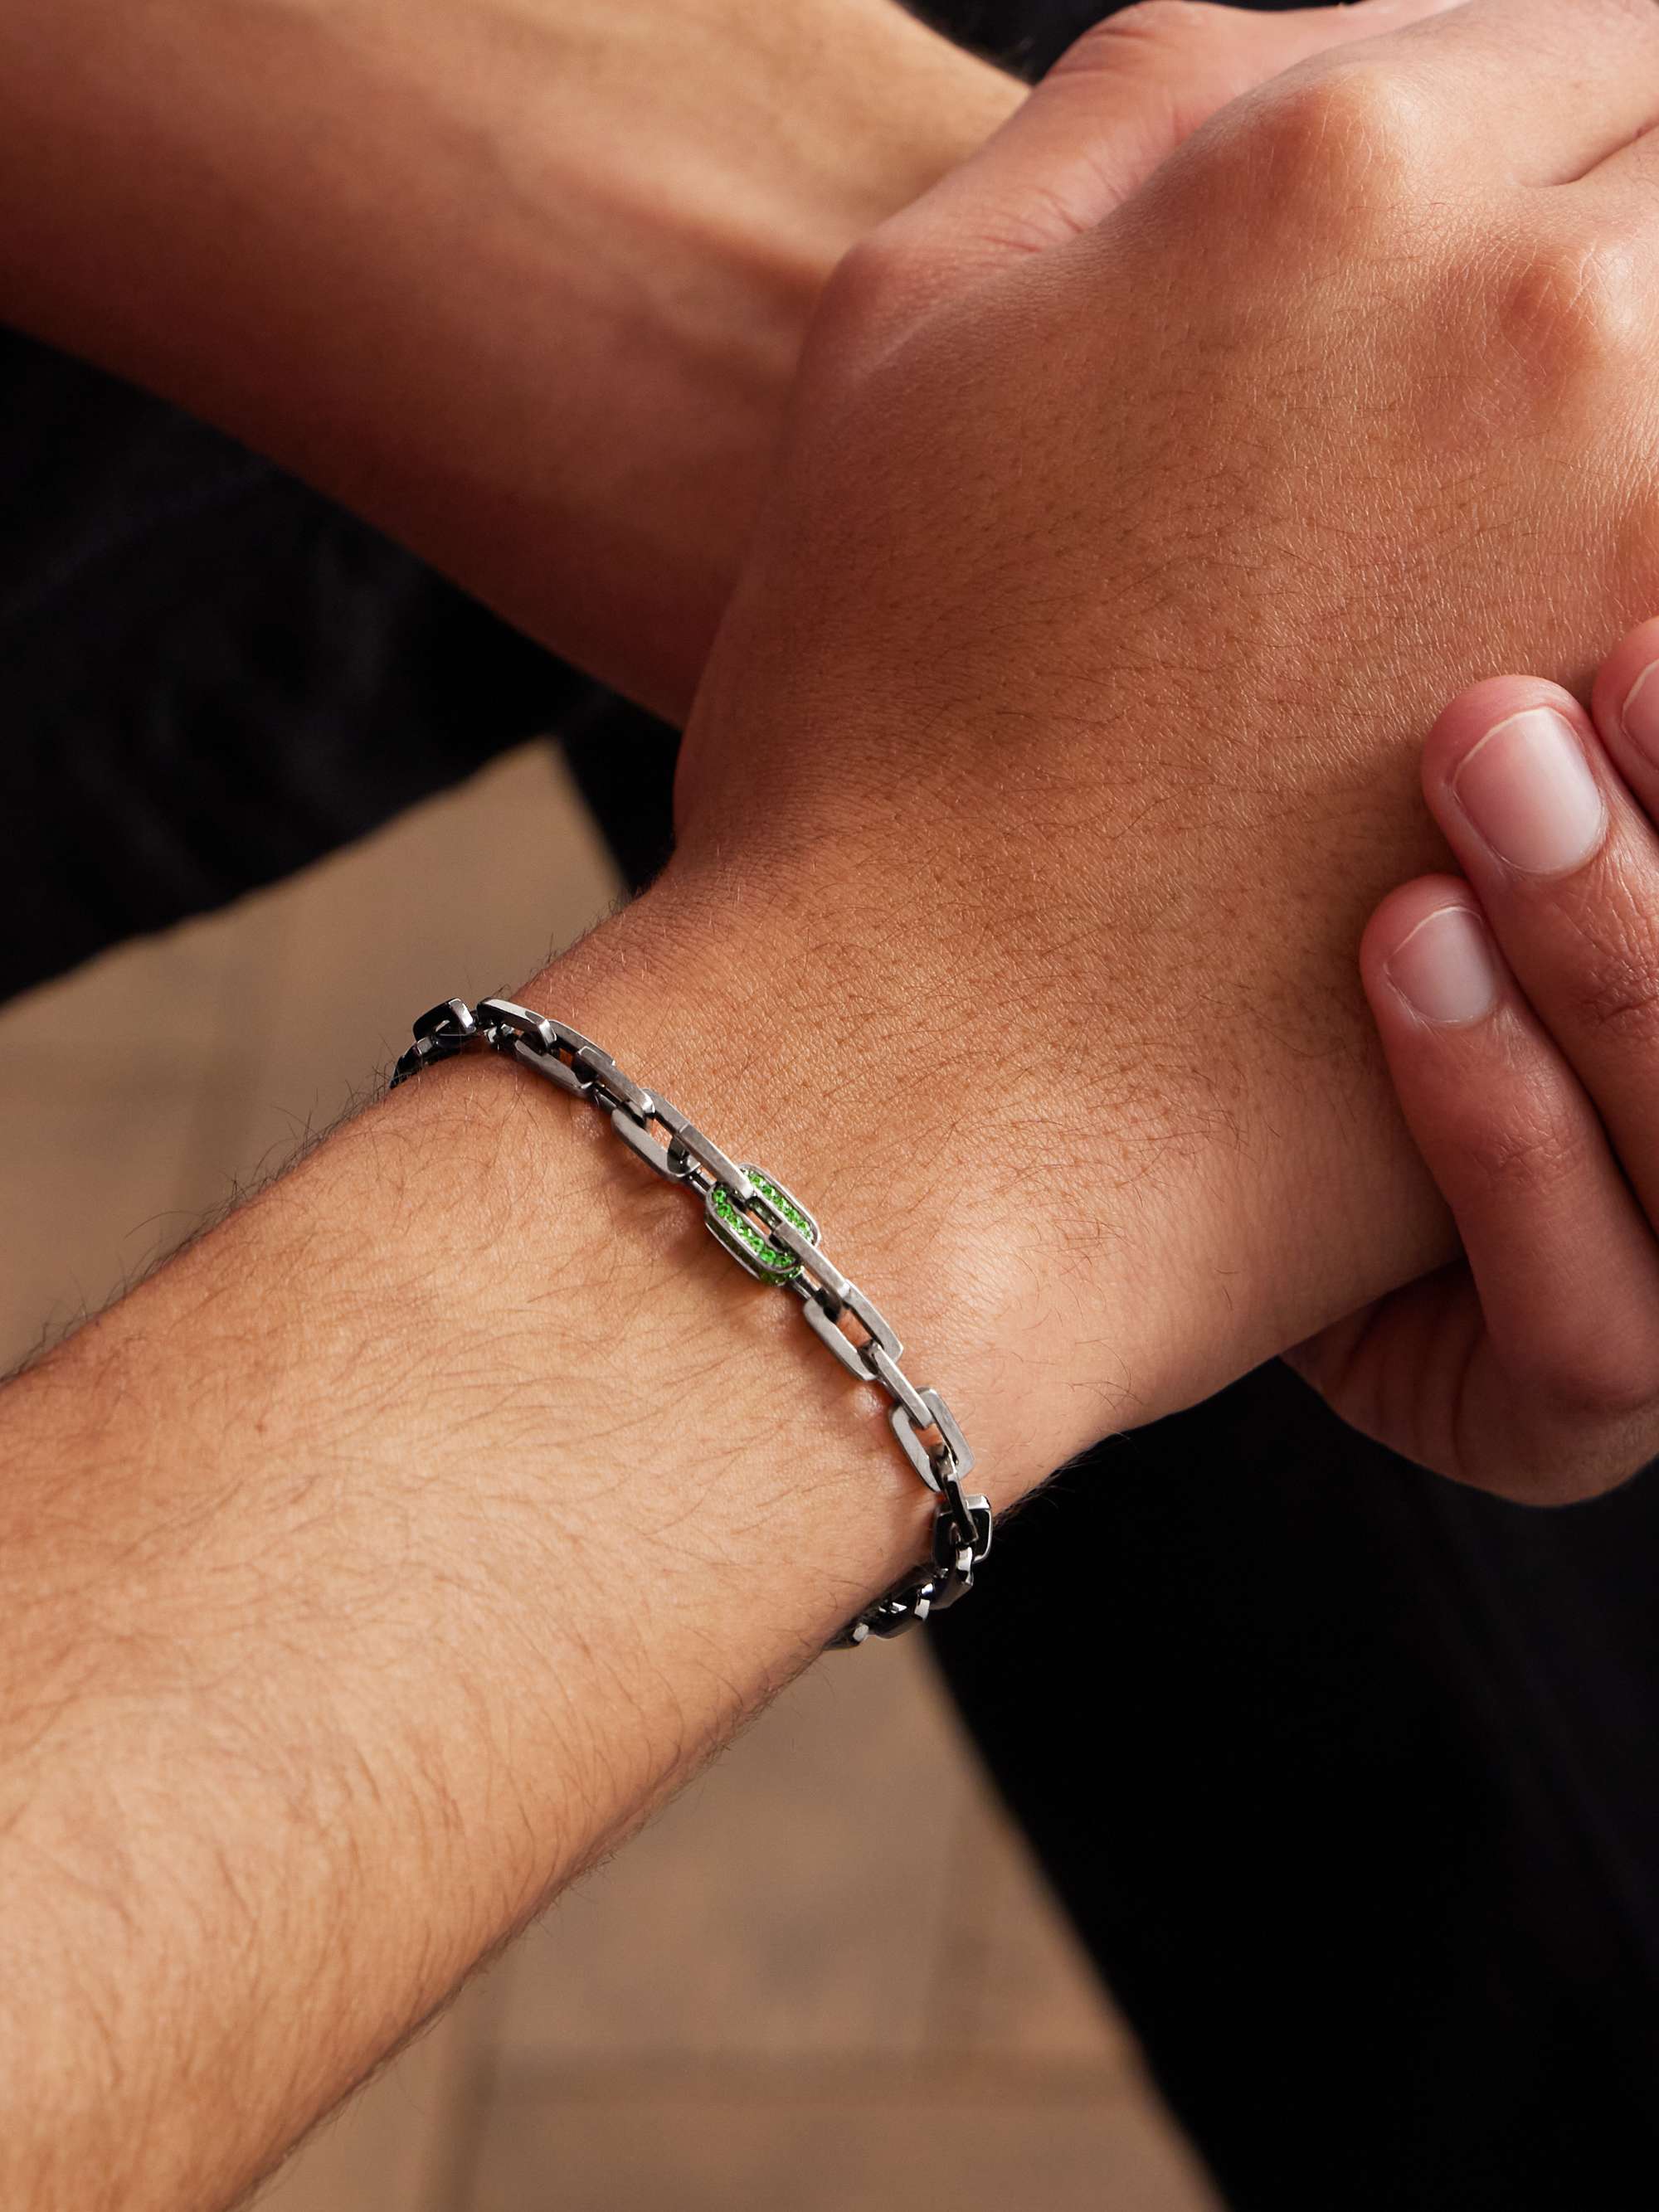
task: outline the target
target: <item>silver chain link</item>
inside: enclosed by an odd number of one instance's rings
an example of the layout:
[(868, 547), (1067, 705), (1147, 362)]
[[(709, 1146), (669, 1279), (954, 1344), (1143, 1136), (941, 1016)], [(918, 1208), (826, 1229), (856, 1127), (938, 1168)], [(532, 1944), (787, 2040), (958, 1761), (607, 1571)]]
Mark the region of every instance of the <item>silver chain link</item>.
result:
[(434, 1062), (474, 1050), (493, 1050), (512, 1058), (607, 1115), (616, 1133), (658, 1175), (701, 1197), (710, 1233), (747, 1273), (797, 1295), (808, 1327), (854, 1376), (885, 1392), (894, 1435), (910, 1467), (938, 1500), (929, 1559), (857, 1616), (830, 1642), (833, 1650), (901, 1634), (958, 1601), (969, 1589), (993, 1539), (988, 1500), (963, 1488), (975, 1457), (941, 1395), (915, 1387), (902, 1368), (902, 1344), (878, 1308), (821, 1251), (817, 1224), (783, 1184), (760, 1167), (736, 1164), (665, 1099), (632, 1081), (596, 1043), (565, 1024), (501, 998), (489, 998), (472, 1008), (455, 999), (432, 1008), (414, 1024), (414, 1044), (398, 1060), (389, 1087), (395, 1087)]

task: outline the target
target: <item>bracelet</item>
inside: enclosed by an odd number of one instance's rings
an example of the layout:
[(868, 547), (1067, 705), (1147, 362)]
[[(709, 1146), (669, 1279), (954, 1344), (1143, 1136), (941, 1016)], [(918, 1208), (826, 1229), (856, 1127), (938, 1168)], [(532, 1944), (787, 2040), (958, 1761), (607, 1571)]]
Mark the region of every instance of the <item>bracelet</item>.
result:
[[(823, 1255), (817, 1222), (778, 1179), (751, 1164), (738, 1166), (670, 1103), (629, 1079), (599, 1046), (567, 1025), (502, 999), (489, 998), (472, 1008), (455, 999), (433, 1008), (413, 1024), (414, 1044), (398, 1060), (389, 1086), (394, 1088), (436, 1060), (483, 1048), (507, 1055), (607, 1115), (616, 1133), (655, 1173), (702, 1197), (707, 1226), (718, 1243), (751, 1277), (798, 1295), (807, 1325), (858, 1381), (877, 1383), (890, 1399), (890, 1424), (910, 1467), (938, 1500), (929, 1560), (848, 1623), (828, 1648), (854, 1648), (872, 1635), (891, 1638), (965, 1596), (992, 1542), (992, 1512), (986, 1498), (963, 1491), (975, 1458), (945, 1402), (935, 1389), (917, 1390), (901, 1370), (902, 1342), (873, 1302)], [(841, 1325), (850, 1316), (862, 1334), (855, 1339)]]

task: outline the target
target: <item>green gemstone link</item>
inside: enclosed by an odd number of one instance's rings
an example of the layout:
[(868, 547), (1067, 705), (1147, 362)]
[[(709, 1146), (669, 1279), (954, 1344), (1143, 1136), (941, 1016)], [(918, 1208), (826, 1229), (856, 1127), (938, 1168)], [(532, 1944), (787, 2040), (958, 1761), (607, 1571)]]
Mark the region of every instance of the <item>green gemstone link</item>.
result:
[[(786, 1285), (800, 1272), (800, 1261), (787, 1249), (776, 1243), (741, 1211), (726, 1186), (718, 1185), (709, 1197), (711, 1210), (773, 1281)], [(800, 1233), (817, 1242), (816, 1224), (775, 1184), (751, 1169), (747, 1171), (753, 1185)]]

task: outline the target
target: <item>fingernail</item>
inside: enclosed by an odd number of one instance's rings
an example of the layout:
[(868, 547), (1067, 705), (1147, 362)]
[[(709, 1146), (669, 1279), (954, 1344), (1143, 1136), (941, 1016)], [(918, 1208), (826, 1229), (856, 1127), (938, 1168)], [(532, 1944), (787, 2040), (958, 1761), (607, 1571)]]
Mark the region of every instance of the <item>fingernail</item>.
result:
[(1659, 684), (1649, 684), (1659, 671), (1659, 662), (1648, 664), (1637, 677), (1626, 695), (1620, 714), (1621, 725), (1627, 738), (1649, 761), (1659, 766)]
[(1385, 963), (1385, 973), (1395, 988), (1421, 1018), (1437, 1024), (1465, 1024), (1488, 1013), (1497, 1001), (1500, 981), (1485, 926), (1479, 915), (1462, 905), (1449, 905), (1435, 911), (1419, 921)]
[(1561, 874), (1587, 861), (1601, 843), (1607, 820), (1602, 795), (1576, 734), (1563, 717), (1552, 708), (1539, 707), (1525, 710), (1496, 725), (1467, 755), (1452, 781), (1455, 793), (1470, 821), (1498, 857), (1520, 872), (1546, 875)]

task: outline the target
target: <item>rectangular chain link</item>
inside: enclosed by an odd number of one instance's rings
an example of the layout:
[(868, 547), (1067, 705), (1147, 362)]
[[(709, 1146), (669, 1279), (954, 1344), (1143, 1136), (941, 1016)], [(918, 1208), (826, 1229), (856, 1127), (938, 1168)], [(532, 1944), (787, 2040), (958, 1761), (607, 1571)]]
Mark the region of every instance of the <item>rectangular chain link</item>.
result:
[[(821, 1251), (817, 1222), (777, 1179), (752, 1164), (741, 1167), (666, 1101), (635, 1082), (595, 1042), (561, 1022), (504, 999), (490, 997), (472, 1008), (455, 999), (428, 1010), (414, 1025), (415, 1042), (396, 1063), (389, 1087), (394, 1088), (436, 1060), (480, 1048), (501, 1053), (605, 1112), (615, 1133), (659, 1176), (695, 1190), (703, 1200), (707, 1226), (735, 1261), (757, 1279), (796, 1291), (806, 1324), (851, 1375), (887, 1394), (892, 1431), (909, 1466), (939, 1501), (933, 1524), (931, 1559), (860, 1614), (832, 1640), (832, 1648), (851, 1648), (873, 1635), (887, 1638), (905, 1632), (964, 1596), (991, 1544), (993, 1516), (988, 1501), (961, 1488), (975, 1458), (942, 1396), (933, 1389), (916, 1389), (900, 1366), (903, 1345), (878, 1306)], [(862, 1334), (855, 1338), (842, 1324), (848, 1317)]]

